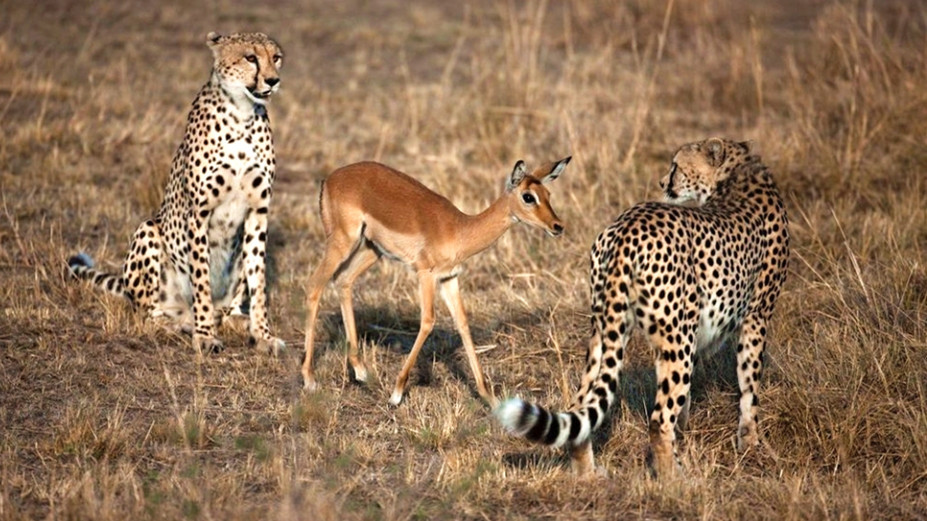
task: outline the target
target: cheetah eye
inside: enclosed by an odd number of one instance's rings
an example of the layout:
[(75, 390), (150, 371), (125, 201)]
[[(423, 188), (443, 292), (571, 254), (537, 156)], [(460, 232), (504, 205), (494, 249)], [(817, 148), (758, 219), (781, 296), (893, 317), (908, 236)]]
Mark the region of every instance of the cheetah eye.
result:
[(534, 195), (530, 193), (526, 192), (522, 194), (522, 199), (525, 204), (530, 204), (528, 205), (534, 204), (536, 203), (536, 199)]
[(278, 54), (273, 56), (273, 61), (276, 63), (274, 64), (279, 64), (282, 60), (282, 56)]
[(249, 54), (245, 56), (245, 58), (248, 62), (256, 64), (257, 62), (257, 58), (256, 56), (252, 54)]

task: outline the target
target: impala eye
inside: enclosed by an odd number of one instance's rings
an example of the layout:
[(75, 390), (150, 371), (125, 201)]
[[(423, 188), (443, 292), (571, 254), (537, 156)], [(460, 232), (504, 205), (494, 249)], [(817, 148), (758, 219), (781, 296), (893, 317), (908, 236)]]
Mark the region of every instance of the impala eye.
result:
[(535, 196), (530, 193), (526, 192), (522, 194), (522, 199), (525, 204), (530, 204), (528, 205), (534, 204), (537, 202)]
[(246, 55), (245, 58), (248, 62), (256, 64), (257, 62), (258, 61), (256, 56), (252, 54), (248, 54), (250, 55)]

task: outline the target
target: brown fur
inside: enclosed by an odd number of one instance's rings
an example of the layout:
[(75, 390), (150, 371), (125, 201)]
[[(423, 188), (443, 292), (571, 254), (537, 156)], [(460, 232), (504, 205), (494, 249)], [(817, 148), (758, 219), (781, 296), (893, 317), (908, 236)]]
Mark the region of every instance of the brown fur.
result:
[(517, 220), (542, 228), (555, 236), (563, 232), (563, 226), (549, 204), (549, 193), (543, 183), (557, 178), (568, 163), (568, 158), (527, 173), (523, 161), (518, 162), (507, 182), (506, 191), (488, 209), (477, 215), (464, 214), (445, 198), (403, 173), (381, 164), (370, 162), (357, 163), (335, 170), (324, 183), (320, 203), (321, 215), (326, 235), (326, 251), (320, 264), (311, 277), (307, 293), (306, 355), (301, 369), (306, 389), (316, 389), (312, 368), (315, 323), (322, 291), (329, 280), (335, 278), (341, 290), (342, 313), (350, 346), (349, 358), (357, 380), (366, 381), (366, 368), (359, 358), (351, 295), (353, 281), (383, 255), (400, 261), (418, 272), (422, 310), (421, 326), (413, 348), (399, 376), (390, 402), (395, 405), (401, 401), (411, 368), (434, 323), (434, 298), (436, 289), (441, 292), (458, 328), (481, 396), (493, 403), (492, 393), (486, 388), (470, 333), (458, 287), (458, 267), (463, 261), (490, 246)]

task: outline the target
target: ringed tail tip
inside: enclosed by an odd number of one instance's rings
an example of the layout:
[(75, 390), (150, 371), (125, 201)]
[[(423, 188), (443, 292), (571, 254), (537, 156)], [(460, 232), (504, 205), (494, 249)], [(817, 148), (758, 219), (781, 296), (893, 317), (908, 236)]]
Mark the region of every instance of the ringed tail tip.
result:
[(523, 436), (533, 425), (538, 414), (536, 408), (532, 405), (519, 398), (508, 398), (499, 404), (493, 412), (496, 417), (505, 430), (511, 434)]
[(93, 268), (95, 264), (92, 258), (87, 254), (83, 252), (79, 252), (68, 259), (68, 266), (73, 269), (78, 267)]

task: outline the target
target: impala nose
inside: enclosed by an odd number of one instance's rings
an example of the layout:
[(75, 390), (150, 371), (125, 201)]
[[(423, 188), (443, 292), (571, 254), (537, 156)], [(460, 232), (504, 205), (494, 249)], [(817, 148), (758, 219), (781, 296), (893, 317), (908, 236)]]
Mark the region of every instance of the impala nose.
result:
[(561, 235), (564, 231), (564, 227), (558, 222), (552, 225), (552, 235), (557, 236)]

